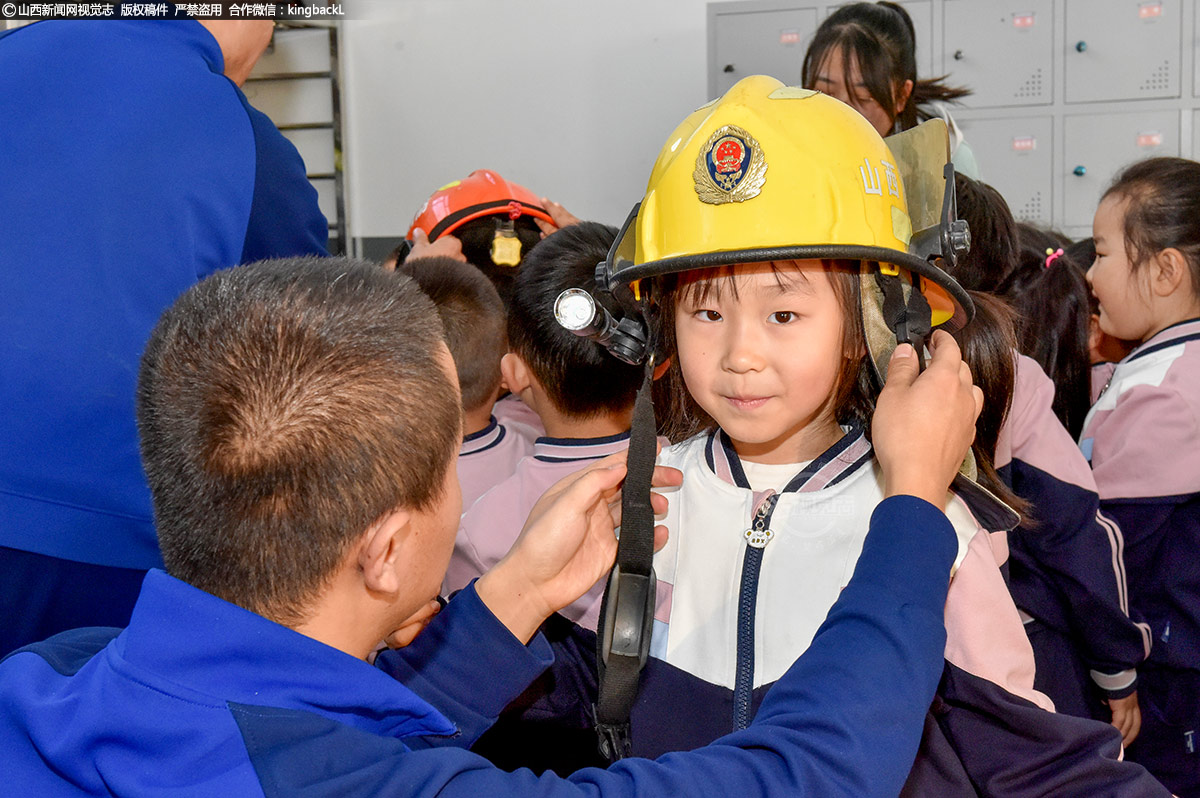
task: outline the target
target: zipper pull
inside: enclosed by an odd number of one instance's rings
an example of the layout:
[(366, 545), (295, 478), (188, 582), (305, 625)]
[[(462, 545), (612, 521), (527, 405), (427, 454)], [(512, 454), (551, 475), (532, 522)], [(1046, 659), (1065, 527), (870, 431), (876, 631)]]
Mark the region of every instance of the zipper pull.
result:
[(777, 494), (771, 496), (762, 503), (754, 515), (752, 526), (742, 534), (750, 548), (763, 549), (773, 539), (774, 534), (768, 525), (768, 520), (777, 500)]

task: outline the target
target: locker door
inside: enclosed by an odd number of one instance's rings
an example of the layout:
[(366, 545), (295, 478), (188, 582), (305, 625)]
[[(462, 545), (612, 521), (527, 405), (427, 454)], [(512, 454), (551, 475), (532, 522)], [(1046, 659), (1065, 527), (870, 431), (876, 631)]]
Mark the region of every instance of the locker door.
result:
[(982, 180), (996, 188), (1009, 204), (1015, 218), (1020, 221), (1044, 225), (1051, 224), (1053, 204), (1052, 188), (1053, 180), (1052, 154), (1053, 150), (1053, 122), (1050, 116), (1017, 119), (1007, 118), (958, 120), (967, 142), (975, 154), (980, 167)]
[(1182, 48), (1181, 13), (1180, 0), (1066, 0), (1065, 47), (1066, 102), (1079, 102), (1176, 97), (1180, 97)]
[[(1200, 13), (1196, 13), (1195, 18), (1193, 36), (1189, 45), (1193, 53), (1194, 74), (1193, 77), (1193, 95), (1200, 98), (1200, 59), (1195, 56), (1197, 48), (1200, 47)], [(1193, 157), (1200, 157), (1200, 151), (1193, 150)]]
[(1067, 115), (1064, 120), (1064, 161), (1056, 171), (1063, 182), (1064, 202), (1064, 224), (1067, 228), (1090, 226), (1095, 209), (1102, 193), (1120, 168), (1135, 161), (1156, 156), (1178, 156), (1180, 151), (1179, 132), (1179, 113), (1175, 111)]
[(944, 7), (945, 20), (943, 36), (944, 66), (951, 84), (968, 86), (975, 92), (964, 101), (968, 107), (1020, 106), (1050, 104), (1053, 99), (1053, 6), (1051, 0), (946, 0)]
[(811, 7), (780, 10), (718, 12), (712, 17), (715, 30), (713, 57), (710, 66), (710, 96), (715, 97), (722, 95), (739, 80), (747, 76), (759, 74), (771, 75), (789, 85), (799, 85), (804, 52), (817, 26), (817, 8)]

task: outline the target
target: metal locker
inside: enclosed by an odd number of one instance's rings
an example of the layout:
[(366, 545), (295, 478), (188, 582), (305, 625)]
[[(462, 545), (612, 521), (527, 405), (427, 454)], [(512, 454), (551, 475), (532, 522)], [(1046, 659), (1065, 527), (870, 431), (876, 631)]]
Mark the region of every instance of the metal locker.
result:
[(1194, 160), (1200, 160), (1200, 110), (1193, 111), (1192, 124), (1192, 148), (1190, 157)]
[(734, 2), (709, 4), (709, 97), (719, 97), (741, 78), (757, 74), (770, 75), (790, 85), (799, 85), (804, 52), (818, 24), (818, 11), (816, 6), (796, 8), (795, 4)]
[(1064, 116), (1064, 161), (1056, 171), (1063, 184), (1064, 210), (1063, 225), (1070, 228), (1089, 226), (1101, 195), (1121, 167), (1138, 160), (1156, 156), (1177, 156), (1180, 152), (1179, 130), (1180, 118), (1178, 111), (1159, 111), (1153, 112), (1081, 114)]
[(1066, 0), (1065, 39), (1065, 100), (1070, 103), (1138, 99), (1180, 97), (1182, 40), (1180, 0)]
[(944, 68), (952, 85), (966, 85), (975, 92), (963, 102), (968, 107), (1019, 106), (1050, 104), (1053, 99), (1053, 75), (1052, 62), (1054, 17), (1052, 0), (945, 0), (943, 41), (945, 57)]
[(958, 120), (965, 139), (975, 154), (980, 167), (982, 180), (996, 188), (1008, 203), (1016, 220), (1050, 226), (1053, 209), (1053, 119), (1048, 116), (1035, 117)]
[[(1193, 96), (1200, 97), (1200, 59), (1195, 56), (1197, 48), (1200, 48), (1200, 13), (1194, 13), (1195, 20), (1193, 36), (1190, 44), (1190, 48), (1193, 54)], [(1193, 150), (1193, 157), (1200, 157), (1200, 150)]]

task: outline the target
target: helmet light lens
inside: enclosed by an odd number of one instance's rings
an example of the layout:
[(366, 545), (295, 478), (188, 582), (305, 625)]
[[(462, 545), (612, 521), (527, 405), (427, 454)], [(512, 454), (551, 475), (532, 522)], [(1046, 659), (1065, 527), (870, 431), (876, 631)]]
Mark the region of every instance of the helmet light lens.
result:
[(571, 288), (561, 293), (557, 298), (554, 305), (554, 314), (556, 319), (561, 326), (572, 331), (581, 331), (592, 325), (596, 315), (596, 305), (594, 300), (588, 292), (577, 288)]

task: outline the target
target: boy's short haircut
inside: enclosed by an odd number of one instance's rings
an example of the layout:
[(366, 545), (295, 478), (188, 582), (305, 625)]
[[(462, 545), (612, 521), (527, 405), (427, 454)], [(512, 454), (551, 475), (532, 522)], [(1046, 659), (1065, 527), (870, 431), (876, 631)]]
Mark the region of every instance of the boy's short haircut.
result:
[(477, 267), (448, 258), (416, 258), (401, 265), (399, 271), (411, 277), (435, 304), (445, 332), (445, 339), (455, 363), (464, 411), (473, 411), (493, 399), (502, 381), (500, 362), (507, 350), (506, 319), (505, 308), (494, 285)]
[(397, 508), (427, 509), (440, 498), (448, 468), (459, 447), (461, 415), (434, 305), (410, 279), (384, 272), (379, 266), (340, 258), (296, 258), (258, 263), (219, 272), (190, 289), (161, 317), (148, 343), (139, 374), (137, 410), (142, 456), (152, 493), (159, 542), (168, 572), (189, 584), (283, 624), (299, 622), (357, 539), (377, 520)]
[(595, 290), (595, 268), (605, 257), (618, 232), (615, 227), (592, 222), (583, 222), (562, 228), (541, 241), (523, 262), (517, 277), (509, 310), (508, 333), (510, 348), (523, 359), (558, 410), (566, 415), (581, 418), (593, 417), (606, 412), (620, 412), (630, 409), (642, 379), (642, 369), (620, 362), (596, 342), (576, 335), (560, 326), (554, 318), (553, 307), (560, 292), (572, 288)]

